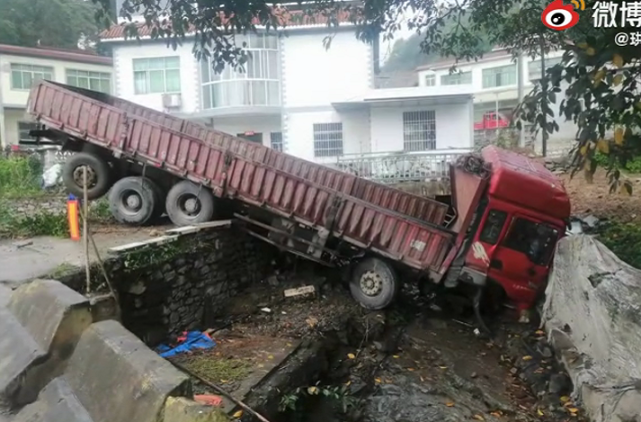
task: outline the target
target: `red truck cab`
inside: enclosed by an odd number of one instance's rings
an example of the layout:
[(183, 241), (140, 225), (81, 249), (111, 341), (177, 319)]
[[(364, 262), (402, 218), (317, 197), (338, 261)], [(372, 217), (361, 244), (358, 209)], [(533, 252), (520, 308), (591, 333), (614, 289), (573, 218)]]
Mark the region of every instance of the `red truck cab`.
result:
[(564, 235), (571, 210), (569, 198), (564, 187), (556, 177), (541, 164), (522, 155), (491, 146), (482, 151), (483, 161), (492, 167), (477, 227), (473, 234), (472, 242), (466, 253), (461, 278), (478, 285), (486, 284), (486, 280), (495, 282), (502, 286), (509, 300), (521, 311), (532, 308), (541, 290), (545, 288), (557, 241)]

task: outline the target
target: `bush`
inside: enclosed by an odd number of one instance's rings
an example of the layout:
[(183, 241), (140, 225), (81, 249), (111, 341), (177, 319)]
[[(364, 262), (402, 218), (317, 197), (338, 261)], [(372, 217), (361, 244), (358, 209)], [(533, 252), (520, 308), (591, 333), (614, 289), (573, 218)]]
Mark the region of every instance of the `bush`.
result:
[(610, 222), (601, 232), (598, 236), (599, 240), (622, 260), (632, 266), (641, 269), (641, 226), (633, 223), (626, 223)]
[[(641, 173), (641, 156), (640, 156), (630, 160), (626, 163), (625, 167), (621, 165), (618, 161), (615, 161), (615, 168), (622, 170), (629, 173), (637, 174)], [(597, 163), (601, 166), (607, 168), (610, 162), (610, 158), (607, 156), (599, 152), (596, 152), (594, 158)]]
[(31, 215), (18, 215), (13, 212), (10, 207), (0, 202), (0, 238), (19, 238), (41, 236), (64, 237), (69, 235), (67, 216), (63, 213), (41, 212)]
[(34, 155), (26, 157), (24, 156), (10, 157), (0, 157), (0, 197), (5, 198), (21, 198), (41, 194), (40, 181), (43, 170), (42, 164), (38, 156)]

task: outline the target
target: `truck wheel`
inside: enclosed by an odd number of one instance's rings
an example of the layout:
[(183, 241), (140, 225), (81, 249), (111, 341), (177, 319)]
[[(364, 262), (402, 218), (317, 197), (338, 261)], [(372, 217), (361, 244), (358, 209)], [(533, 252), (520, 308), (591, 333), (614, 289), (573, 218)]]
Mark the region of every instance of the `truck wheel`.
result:
[(364, 307), (371, 310), (380, 310), (390, 305), (396, 297), (400, 288), (400, 282), (393, 268), (383, 260), (376, 258), (368, 258), (357, 264), (352, 274), (350, 285), (350, 290), (353, 297)]
[(134, 176), (124, 178), (115, 183), (109, 194), (109, 201), (110, 209), (114, 218), (120, 223), (132, 225), (143, 225), (152, 221), (157, 207), (157, 203), (158, 199), (155, 185), (150, 179), (143, 177)]
[(112, 183), (112, 172), (107, 162), (95, 154), (83, 152), (75, 154), (69, 158), (63, 166), (62, 175), (63, 182), (70, 193), (80, 198), (83, 198), (83, 187), (84, 183), (83, 168), (87, 167), (87, 175), (88, 185), (87, 194), (89, 200), (97, 199), (107, 193)]
[(176, 184), (169, 190), (166, 200), (166, 211), (170, 219), (175, 225), (180, 226), (202, 223), (212, 220), (215, 209), (215, 199), (211, 191), (207, 188), (199, 186), (189, 181), (185, 180)]

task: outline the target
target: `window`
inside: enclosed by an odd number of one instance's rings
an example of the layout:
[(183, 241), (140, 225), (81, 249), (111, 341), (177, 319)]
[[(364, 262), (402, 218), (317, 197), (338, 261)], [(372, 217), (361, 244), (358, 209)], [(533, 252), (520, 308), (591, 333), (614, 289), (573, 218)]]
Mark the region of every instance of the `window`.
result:
[(134, 90), (137, 95), (143, 94), (164, 93), (180, 93), (181, 89), (180, 76), (180, 57), (174, 57), (155, 58), (145, 59), (133, 59), (134, 81)]
[(502, 229), (507, 218), (507, 213), (503, 211), (495, 210), (490, 210), (487, 216), (485, 223), (481, 232), (479, 236), (479, 240), (490, 245), (494, 245), (498, 242)]
[(472, 84), (472, 72), (458, 72), (460, 73), (455, 73), (441, 76), (441, 85), (455, 85)]
[(270, 136), (272, 149), (282, 152), (283, 150), (283, 139), (282, 132), (271, 132)]
[(436, 148), (435, 121), (435, 111), (416, 111), (403, 113), (403, 124), (404, 150), (408, 152), (415, 151), (421, 151), (432, 150)]
[(73, 86), (92, 90), (109, 94), (111, 93), (111, 73), (96, 72), (68, 69), (66, 72), (66, 83)]
[(552, 256), (558, 235), (558, 231), (552, 227), (542, 223), (538, 223), (524, 218), (515, 217), (512, 222), (509, 232), (505, 239), (504, 246), (508, 248), (522, 253), (526, 255), (533, 264), (543, 266), (547, 266)]
[(18, 126), (19, 144), (35, 144), (35, 138), (31, 137), (29, 134), (30, 131), (39, 129), (39, 125), (34, 122), (18, 122), (17, 125)]
[(429, 74), (425, 76), (425, 86), (429, 86), (428, 87), (437, 85), (436, 84), (436, 75), (432, 74)]
[(517, 69), (515, 64), (511, 65), (492, 68), (483, 69), (483, 88), (490, 88), (513, 85), (516, 84)]
[(201, 63), (203, 108), (208, 109), (223, 107), (254, 106), (280, 106), (280, 82), (278, 44), (276, 36), (261, 34), (250, 34), (243, 40), (247, 44), (248, 60), (242, 69), (237, 69), (227, 66), (219, 74), (214, 70), (211, 61), (205, 59)]
[(36, 81), (45, 79), (46, 80), (52, 80), (54, 71), (52, 67), (35, 66), (19, 64), (11, 64), (11, 87), (15, 90), (29, 90)]
[(343, 142), (342, 123), (317, 123), (313, 125), (314, 149), (314, 153), (315, 157), (332, 157), (341, 156), (343, 153)]
[[(528, 63), (528, 72), (529, 80), (532, 81), (537, 80), (541, 78), (541, 60), (536, 60)], [(562, 57), (555, 58), (545, 58), (545, 64), (546, 70), (562, 62)]]

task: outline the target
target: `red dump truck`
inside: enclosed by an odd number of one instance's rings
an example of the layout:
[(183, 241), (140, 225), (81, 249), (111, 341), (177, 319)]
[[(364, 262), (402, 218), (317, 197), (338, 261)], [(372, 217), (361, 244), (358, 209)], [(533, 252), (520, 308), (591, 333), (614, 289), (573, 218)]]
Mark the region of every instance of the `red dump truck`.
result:
[(328, 266), (346, 268), (353, 297), (370, 310), (388, 306), (397, 295), (402, 281), (428, 280), (431, 285), (448, 287), (469, 286), (477, 288), (476, 306), (485, 285), (498, 285), (521, 311), (531, 307), (545, 283), (557, 240), (563, 235), (570, 215), (570, 204), (563, 186), (545, 167), (525, 157), (493, 147), (486, 147), (480, 156), (468, 156), (451, 166), (452, 196), (442, 200), (421, 197), (304, 160), (112, 96), (42, 80), (32, 88), (27, 109), (44, 128), (37, 133), (77, 153), (66, 162), (63, 173), (65, 184), (72, 193), (82, 194), (84, 167), (89, 175), (87, 186), (90, 200), (108, 194), (111, 211), (118, 222), (143, 225), (166, 212), (175, 225), (193, 224), (232, 215), (250, 234), (281, 249)]

